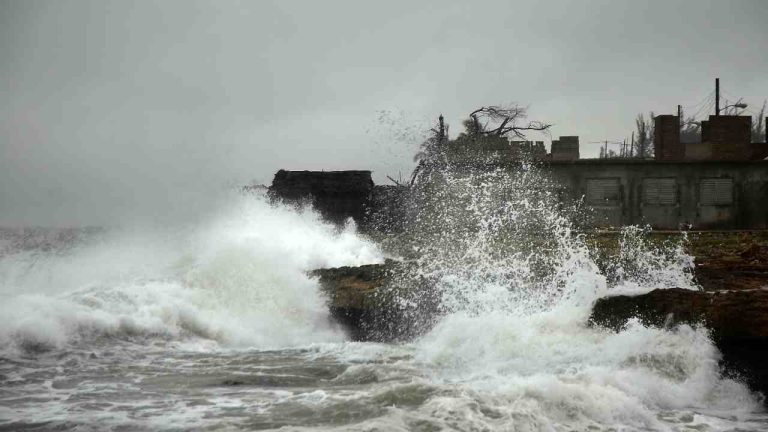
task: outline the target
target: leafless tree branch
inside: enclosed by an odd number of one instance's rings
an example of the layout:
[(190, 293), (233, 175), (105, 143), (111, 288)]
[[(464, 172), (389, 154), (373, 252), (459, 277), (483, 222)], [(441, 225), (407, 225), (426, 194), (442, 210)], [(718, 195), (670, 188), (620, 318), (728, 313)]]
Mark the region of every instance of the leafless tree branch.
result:
[[(511, 133), (520, 138), (525, 138), (524, 131), (546, 131), (553, 125), (537, 121), (530, 121), (524, 124), (517, 123), (527, 117), (527, 109), (516, 105), (511, 107), (495, 106), (482, 107), (475, 110), (468, 115), (476, 125), (480, 125), (481, 121), (484, 121), (483, 127), (478, 127), (478, 132), (484, 135), (504, 136)], [(495, 124), (495, 126), (488, 126)]]
[(404, 186), (401, 183), (391, 177), (392, 176), (387, 175), (386, 177), (391, 181), (397, 186)]

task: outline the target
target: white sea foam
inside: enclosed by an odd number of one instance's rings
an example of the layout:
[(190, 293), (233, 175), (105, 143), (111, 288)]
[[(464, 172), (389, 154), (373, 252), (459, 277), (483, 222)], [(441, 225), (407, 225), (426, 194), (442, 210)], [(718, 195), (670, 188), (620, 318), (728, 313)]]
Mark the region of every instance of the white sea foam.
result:
[(570, 427), (579, 430), (598, 424), (601, 428), (626, 426), (662, 430), (668, 429), (657, 417), (659, 412), (682, 410), (687, 412), (726, 413), (733, 418), (746, 418), (761, 406), (743, 384), (721, 377), (718, 365), (719, 353), (710, 341), (706, 329), (682, 326), (674, 330), (648, 328), (633, 321), (622, 331), (617, 333), (585, 325), (585, 313), (579, 308), (562, 307), (545, 312), (522, 316), (499, 312), (479, 316), (457, 313), (443, 319), (435, 329), (417, 343), (416, 359), (432, 371), (434, 381), (444, 386), (462, 388), (458, 395), (440, 402), (445, 410), (460, 410), (464, 407), (494, 412), (497, 418), (480, 417), (481, 421), (473, 424), (470, 416), (464, 420), (468, 426), (500, 429), (509, 424), (517, 424), (520, 430)]
[[(7, 362), (3, 371), (19, 396), (0, 418), (63, 422), (75, 417), (98, 429), (259, 428), (291, 428), (295, 430), (477, 430), (565, 431), (580, 430), (761, 430), (768, 424), (759, 401), (742, 383), (722, 376), (718, 363), (720, 355), (705, 328), (685, 326), (669, 329), (650, 328), (632, 320), (619, 333), (587, 324), (593, 301), (604, 295), (672, 287), (697, 289), (690, 276), (692, 261), (678, 242), (659, 248), (647, 242), (645, 229), (625, 230), (618, 259), (602, 272), (587, 244), (542, 184), (546, 184), (533, 169), (518, 173), (494, 172), (468, 178), (449, 178), (443, 189), (425, 190), (426, 204), (412, 232), (421, 255), (416, 275), (436, 281), (437, 318), (435, 327), (411, 344), (348, 343), (331, 324), (316, 285), (303, 271), (313, 268), (380, 262), (383, 254), (348, 228), (339, 232), (311, 212), (271, 206), (259, 197), (241, 201), (209, 222), (184, 229), (103, 233), (69, 248), (47, 250), (25, 249), (0, 257), (0, 282), (4, 300), (0, 308), (0, 347), (28, 351), (95, 345), (105, 340), (169, 341), (180, 350), (150, 352), (138, 344), (120, 353), (118, 363), (131, 377), (113, 377), (112, 357), (76, 357), (73, 370), (62, 370), (56, 360), (21, 367)], [(93, 393), (110, 408), (88, 406)], [(51, 379), (72, 382), (57, 389)], [(229, 381), (243, 380), (240, 386), (223, 385)], [(226, 347), (253, 347), (246, 352)], [(298, 349), (267, 351), (278, 346)], [(35, 401), (41, 394), (53, 401)]]
[(651, 231), (650, 227), (629, 226), (622, 229), (619, 241), (619, 251), (607, 270), (614, 283), (609, 295), (631, 294), (641, 294), (654, 289), (679, 288), (694, 290), (701, 289), (694, 279), (694, 257), (686, 253), (685, 248), (687, 240), (687, 234), (683, 232), (676, 238), (670, 238), (661, 243), (653, 243), (650, 238)]
[[(619, 255), (602, 274), (583, 238), (571, 229), (571, 222), (552, 201), (553, 197), (538, 186), (547, 182), (534, 168), (514, 173), (498, 171), (455, 178), (449, 171), (445, 187), (430, 192), (421, 205), (438, 210), (431, 220), (442, 223), (442, 230), (421, 229), (435, 245), (448, 238), (451, 247), (426, 247), (428, 273), (438, 281), (440, 309), (445, 313), (432, 330), (414, 344), (416, 362), (425, 365), (434, 383), (457, 391), (428, 401), (418, 411), (442, 424), (464, 430), (577, 430), (615, 428), (663, 430), (674, 429), (660, 412), (708, 413), (698, 426), (717, 421), (707, 416), (723, 412), (731, 416), (730, 427), (760, 408), (760, 404), (742, 383), (722, 377), (718, 363), (720, 356), (705, 328), (682, 326), (675, 329), (648, 328), (633, 320), (620, 333), (587, 324), (593, 302), (604, 295), (677, 287), (697, 289), (692, 277), (692, 258), (684, 253), (682, 241), (654, 247), (647, 239), (648, 230), (629, 227), (622, 233)], [(456, 218), (454, 208), (442, 203), (468, 203)], [(419, 221), (430, 225), (430, 218)]]
[(0, 345), (4, 348), (47, 349), (102, 337), (159, 337), (169, 339), (197, 337), (215, 340), (226, 346), (279, 347), (326, 341), (342, 341), (344, 336), (329, 322), (327, 309), (314, 281), (304, 273), (314, 268), (381, 262), (382, 256), (376, 247), (356, 235), (352, 225), (341, 231), (323, 221), (312, 211), (271, 205), (261, 196), (240, 197), (234, 204), (206, 223), (184, 228), (144, 230), (119, 230), (106, 232), (59, 250), (22, 250), (0, 257), (0, 285), (4, 300), (0, 308)]

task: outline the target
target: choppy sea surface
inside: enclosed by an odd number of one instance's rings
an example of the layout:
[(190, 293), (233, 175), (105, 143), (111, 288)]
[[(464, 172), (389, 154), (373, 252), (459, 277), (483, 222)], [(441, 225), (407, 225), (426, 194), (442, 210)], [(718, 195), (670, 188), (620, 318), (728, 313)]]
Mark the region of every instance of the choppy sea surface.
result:
[[(412, 342), (395, 344), (353, 343), (331, 320), (316, 281), (305, 272), (315, 268), (383, 262), (384, 252), (349, 227), (340, 230), (321, 221), (314, 212), (274, 205), (256, 196), (239, 200), (206, 223), (171, 229), (95, 230), (4, 229), (0, 241), (0, 430), (81, 431), (183, 430), (522, 431), (768, 431), (768, 418), (759, 396), (718, 368), (720, 355), (704, 328), (682, 326), (672, 329), (648, 328), (633, 321), (616, 333), (586, 324), (593, 299), (614, 292), (693, 284), (686, 272), (687, 260), (629, 245), (619, 277), (607, 277), (590, 261), (584, 246), (566, 239), (572, 234), (553, 221), (557, 239), (553, 259), (538, 262), (530, 253), (505, 255), (493, 265), (517, 270), (474, 278), (466, 271), (445, 275), (442, 315), (432, 329)], [(542, 284), (525, 288), (548, 291), (542, 296), (509, 292), (509, 281), (526, 283), (537, 275), (519, 270), (532, 263), (549, 275)], [(489, 262), (477, 242), (478, 262)]]

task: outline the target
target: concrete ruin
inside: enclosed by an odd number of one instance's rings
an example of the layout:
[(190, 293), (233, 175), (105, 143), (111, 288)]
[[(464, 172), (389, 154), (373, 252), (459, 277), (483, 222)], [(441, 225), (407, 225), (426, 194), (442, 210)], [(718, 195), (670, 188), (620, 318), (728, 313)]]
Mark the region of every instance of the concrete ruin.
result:
[(748, 116), (741, 116), (711, 115), (708, 120), (701, 122), (701, 142), (683, 143), (680, 136), (680, 117), (672, 115), (659, 115), (654, 118), (654, 143), (655, 159), (661, 161), (736, 161), (761, 160), (768, 157), (768, 143), (755, 143), (751, 141), (752, 118)]
[[(631, 225), (649, 225), (656, 229), (679, 229), (685, 227), (696, 229), (768, 229), (768, 161), (662, 161), (631, 159), (587, 159), (583, 160), (543, 162), (543, 169), (549, 172), (559, 186), (558, 194), (564, 202), (582, 200), (591, 213), (590, 221), (594, 227), (607, 228)], [(269, 191), (273, 196), (292, 201), (309, 202), (328, 220), (339, 224), (351, 216), (360, 228), (393, 231), (401, 230), (403, 215), (402, 200), (408, 188), (391, 186), (375, 186), (368, 171), (324, 172), (298, 171), (279, 171)], [(508, 165), (510, 169), (516, 169), (516, 165)]]
[[(681, 142), (679, 116), (660, 115), (654, 118), (654, 159), (625, 158), (579, 159), (579, 136), (562, 136), (552, 142), (551, 153), (547, 154), (542, 141), (510, 141), (502, 136), (473, 143), (472, 151), (467, 151), (466, 143), (450, 142), (445, 154), (451, 162), (463, 169), (484, 169), (500, 166), (516, 170), (521, 159), (538, 161), (560, 186), (557, 192), (563, 202), (581, 200), (591, 210), (591, 226), (604, 228), (646, 224), (658, 229), (768, 229), (768, 159), (768, 143), (751, 143), (751, 116), (712, 116), (702, 123), (702, 142), (690, 143)], [(290, 200), (309, 200), (329, 221), (340, 222), (351, 216), (362, 228), (392, 231), (402, 229), (403, 198), (408, 188), (392, 186), (374, 186), (370, 171), (318, 172), (281, 171), (277, 173), (270, 191), (273, 195)]]
[(572, 161), (580, 159), (579, 148), (579, 136), (560, 136), (558, 140), (552, 140), (550, 157), (552, 161)]
[(563, 200), (584, 200), (585, 205), (592, 210), (592, 224), (597, 227), (613, 227), (648, 224), (657, 229), (678, 229), (684, 226), (691, 226), (696, 229), (768, 229), (768, 212), (765, 207), (768, 202), (768, 161), (660, 161), (633, 159), (593, 159), (568, 162), (551, 162), (546, 166), (561, 188), (559, 192)]
[(326, 219), (334, 223), (342, 223), (351, 217), (358, 225), (365, 223), (366, 211), (370, 204), (374, 183), (371, 177), (371, 171), (360, 170), (356, 171), (292, 171), (280, 170), (275, 175), (268, 192), (272, 198), (295, 204), (309, 204), (314, 208)]

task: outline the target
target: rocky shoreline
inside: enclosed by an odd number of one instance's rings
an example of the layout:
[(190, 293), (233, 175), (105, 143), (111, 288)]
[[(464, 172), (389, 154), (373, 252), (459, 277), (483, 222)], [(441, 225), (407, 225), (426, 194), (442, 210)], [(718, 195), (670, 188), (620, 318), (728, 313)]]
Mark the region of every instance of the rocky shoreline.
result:
[[(704, 325), (709, 329), (712, 339), (723, 355), (721, 365), (727, 373), (744, 379), (752, 389), (768, 395), (768, 326), (768, 250), (765, 233), (752, 234), (747, 238), (744, 233), (708, 233), (695, 238), (688, 245), (689, 252), (698, 254), (695, 276), (702, 290), (695, 290), (675, 288), (654, 290), (640, 295), (619, 295), (600, 298), (594, 304), (589, 323), (618, 331), (633, 317), (647, 325), (672, 329), (679, 324)], [(329, 308), (334, 319), (346, 328), (352, 340), (363, 341), (391, 342), (411, 338), (428, 329), (430, 325), (430, 310), (417, 311), (416, 316), (404, 314), (388, 285), (394, 275), (402, 273), (409, 263), (389, 260), (382, 264), (314, 270), (311, 275), (317, 277), (328, 300)], [(430, 282), (421, 280), (409, 289), (428, 289)]]
[(376, 336), (378, 332), (372, 328), (372, 315), (378, 311), (382, 311), (382, 305), (376, 300), (380, 289), (387, 283), (391, 276), (391, 272), (395, 262), (390, 260), (383, 264), (374, 264), (355, 267), (345, 267), (313, 270), (311, 275), (319, 278), (322, 291), (327, 296), (329, 309), (333, 318), (344, 327), (351, 339), (355, 341), (377, 341), (386, 339)]
[(752, 389), (768, 395), (768, 340), (768, 287), (760, 289), (709, 291), (696, 291), (676, 288), (670, 289), (659, 289), (636, 296), (623, 295), (601, 298), (594, 304), (590, 320), (591, 325), (599, 325), (618, 331), (631, 319), (636, 318), (646, 325), (671, 329), (680, 324), (703, 325), (709, 329), (711, 338), (722, 354), (721, 365), (726, 372), (743, 379)]
[(402, 277), (409, 274), (412, 263), (387, 259), (385, 263), (360, 266), (313, 270), (310, 274), (319, 279), (321, 289), (328, 300), (329, 311), (335, 320), (344, 327), (350, 339), (355, 341), (396, 342), (412, 339), (430, 328), (435, 314), (434, 306), (428, 301), (421, 301), (418, 307), (403, 307), (403, 301), (416, 298), (428, 299), (434, 285), (420, 277)]

